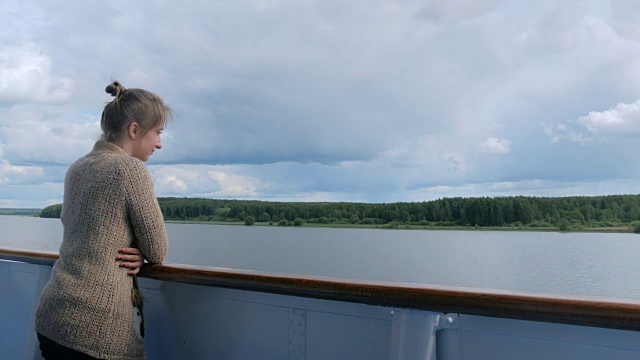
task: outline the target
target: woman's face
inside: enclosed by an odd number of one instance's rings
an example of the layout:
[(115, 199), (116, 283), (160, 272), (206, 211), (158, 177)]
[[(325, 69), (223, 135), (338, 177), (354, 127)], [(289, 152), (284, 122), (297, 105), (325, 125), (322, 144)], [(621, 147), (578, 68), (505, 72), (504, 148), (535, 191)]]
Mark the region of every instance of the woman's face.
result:
[(147, 161), (156, 149), (161, 149), (162, 145), (160, 137), (164, 126), (163, 122), (160, 122), (158, 125), (142, 134), (142, 136), (138, 136), (134, 141), (131, 155), (143, 161)]

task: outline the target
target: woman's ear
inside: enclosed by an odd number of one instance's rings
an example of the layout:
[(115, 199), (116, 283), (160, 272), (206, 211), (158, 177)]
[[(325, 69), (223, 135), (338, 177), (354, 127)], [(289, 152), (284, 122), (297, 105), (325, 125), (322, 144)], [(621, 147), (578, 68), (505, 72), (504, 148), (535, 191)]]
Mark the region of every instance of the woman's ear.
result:
[(130, 123), (127, 128), (127, 132), (130, 139), (135, 140), (137, 137), (140, 131), (140, 127), (138, 123), (134, 121), (135, 122)]

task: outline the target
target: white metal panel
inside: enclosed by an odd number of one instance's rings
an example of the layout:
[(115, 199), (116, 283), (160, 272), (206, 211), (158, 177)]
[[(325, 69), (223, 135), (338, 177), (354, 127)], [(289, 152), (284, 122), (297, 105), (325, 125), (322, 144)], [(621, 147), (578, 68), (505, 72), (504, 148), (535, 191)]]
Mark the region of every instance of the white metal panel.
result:
[[(146, 315), (149, 319), (156, 318), (158, 313), (163, 312), (163, 324), (149, 320), (149, 337), (146, 341), (146, 347), (149, 358), (164, 359), (286, 359), (288, 355), (288, 308), (238, 301), (215, 297), (215, 288), (174, 283), (166, 283), (162, 290), (163, 302), (160, 307), (154, 302), (158, 297), (148, 297), (145, 305)], [(158, 342), (157, 334), (161, 334), (162, 341)]]
[(309, 311), (307, 317), (307, 360), (343, 359), (364, 360), (388, 359), (391, 334), (391, 321), (352, 316), (336, 313), (329, 313)]
[[(408, 309), (398, 309), (360, 304), (264, 293), (141, 279), (141, 285), (146, 298), (147, 337), (146, 346), (149, 359), (159, 360), (166, 359), (356, 359), (433, 360), (434, 333), (438, 332), (437, 355), (439, 360), (566, 359), (604, 360), (615, 359), (640, 359), (640, 332), (464, 315), (451, 314), (451, 322), (443, 321), (449, 318), (440, 314)], [(50, 267), (5, 261), (0, 261), (0, 353), (3, 359), (40, 359), (33, 329), (33, 318), (40, 292), (50, 275)]]
[(50, 267), (7, 261), (0, 261), (0, 288), (2, 292), (0, 299), (0, 347), (3, 359), (41, 359), (38, 348), (37, 338), (34, 329), (34, 318), (35, 310), (38, 304), (40, 292), (50, 276)]
[(149, 330), (145, 342), (149, 359), (292, 359), (388, 359), (392, 330), (392, 309), (366, 305), (211, 287), (164, 282), (142, 279), (141, 283), (146, 299), (145, 307)]
[(528, 360), (540, 359), (623, 360), (640, 358), (640, 332), (526, 321), (464, 315), (460, 315), (457, 329), (444, 330), (440, 335), (438, 341), (438, 360), (480, 360), (484, 359), (497, 360), (517, 359)]

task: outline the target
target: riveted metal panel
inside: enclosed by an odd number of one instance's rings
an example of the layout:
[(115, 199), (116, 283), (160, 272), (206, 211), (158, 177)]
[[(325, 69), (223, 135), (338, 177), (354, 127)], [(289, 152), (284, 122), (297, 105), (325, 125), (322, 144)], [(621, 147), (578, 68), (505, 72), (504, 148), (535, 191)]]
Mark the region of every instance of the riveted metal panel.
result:
[(306, 311), (301, 309), (289, 309), (289, 339), (288, 343), (289, 355), (289, 360), (302, 360), (306, 359)]

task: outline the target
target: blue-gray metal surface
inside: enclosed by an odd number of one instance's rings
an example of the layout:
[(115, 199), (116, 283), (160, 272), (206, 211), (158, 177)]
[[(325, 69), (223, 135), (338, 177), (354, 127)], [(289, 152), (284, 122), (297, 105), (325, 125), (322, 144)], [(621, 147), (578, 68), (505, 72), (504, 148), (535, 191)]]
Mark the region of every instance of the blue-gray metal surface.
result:
[[(311, 359), (353, 359), (432, 360), (436, 358), (441, 360), (514, 359), (640, 359), (640, 332), (607, 329), (455, 314), (441, 314), (410, 309), (402, 309), (221, 288), (145, 279), (140, 280), (145, 295), (148, 327), (146, 346), (148, 359)], [(40, 359), (33, 327), (33, 316), (40, 292), (50, 275), (49, 266), (6, 261), (0, 261), (0, 354), (7, 359)]]

